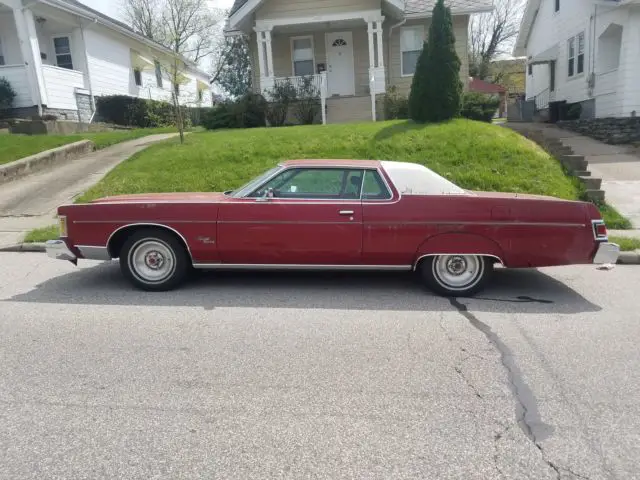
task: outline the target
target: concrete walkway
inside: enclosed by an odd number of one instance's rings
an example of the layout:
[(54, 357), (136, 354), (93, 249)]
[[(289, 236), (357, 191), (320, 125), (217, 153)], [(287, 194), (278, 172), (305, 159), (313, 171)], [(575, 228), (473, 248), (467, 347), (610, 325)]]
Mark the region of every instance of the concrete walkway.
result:
[(543, 131), (545, 138), (554, 138), (560, 140), (564, 146), (571, 147), (575, 155), (583, 155), (588, 162), (588, 169), (593, 177), (602, 179), (602, 188), (605, 192), (606, 201), (613, 206), (623, 215), (631, 221), (636, 234), (640, 236), (640, 156), (635, 148), (630, 146), (620, 145), (609, 145), (579, 134), (547, 124), (525, 124), (515, 123), (508, 125), (517, 131), (539, 129)]
[(123, 161), (152, 144), (175, 136), (178, 134), (158, 134), (121, 143), (93, 153), (60, 166), (38, 172), (24, 178), (4, 184), (0, 188), (0, 250), (21, 243), (26, 233), (34, 228), (45, 227), (56, 223), (56, 210), (59, 205), (70, 202), (101, 180), (106, 174)]

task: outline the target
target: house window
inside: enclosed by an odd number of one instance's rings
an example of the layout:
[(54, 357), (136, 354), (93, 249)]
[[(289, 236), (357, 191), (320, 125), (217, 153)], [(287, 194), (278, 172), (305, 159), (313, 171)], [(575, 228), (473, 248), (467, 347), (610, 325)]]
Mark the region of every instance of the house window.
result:
[(58, 67), (73, 70), (73, 65), (70, 44), (70, 38), (66, 36), (61, 37), (55, 37), (53, 40), (56, 59), (56, 64)]
[(584, 41), (584, 32), (583, 32), (569, 39), (568, 44), (568, 76), (571, 77), (584, 72), (584, 50), (585, 46)]
[(554, 0), (555, 2), (555, 12), (558, 12), (560, 9), (560, 1), (562, 0)]
[(421, 25), (417, 27), (406, 27), (401, 29), (400, 34), (401, 60), (401, 68), (402, 76), (409, 76), (415, 73), (417, 62), (423, 48), (424, 42), (424, 29)]
[(530, 62), (528, 65), (528, 74), (529, 76), (533, 75), (533, 66)]
[(162, 71), (160, 63), (156, 60), (157, 61), (154, 61), (155, 69), (156, 81), (158, 89), (163, 87)]
[(293, 75), (296, 76), (314, 75), (314, 62), (313, 39), (310, 37), (296, 37), (291, 39), (292, 45), (292, 53)]
[(204, 91), (202, 90), (198, 90), (198, 102), (202, 102), (204, 97)]
[(133, 70), (134, 78), (136, 86), (141, 87), (143, 86), (142, 79), (142, 75), (140, 69), (135, 69)]
[(5, 65), (5, 59), (3, 51), (2, 41), (0, 38), (0, 66)]

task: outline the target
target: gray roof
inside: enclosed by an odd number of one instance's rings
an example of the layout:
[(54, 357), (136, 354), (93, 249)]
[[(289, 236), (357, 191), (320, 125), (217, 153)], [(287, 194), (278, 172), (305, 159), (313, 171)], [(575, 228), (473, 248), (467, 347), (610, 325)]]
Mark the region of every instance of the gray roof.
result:
[[(482, 11), (491, 9), (493, 5), (493, 0), (445, 0), (445, 4), (453, 10), (451, 11), (474, 11), (478, 10)], [(405, 0), (405, 13), (409, 14), (430, 12), (433, 8), (435, 6), (436, 0)], [(235, 0), (233, 5), (230, 11), (229, 16), (233, 15), (249, 1), (247, 0)]]
[[(479, 11), (490, 10), (493, 5), (493, 0), (445, 0), (445, 6), (450, 7), (453, 12), (460, 11)], [(405, 0), (405, 13), (409, 14), (431, 12), (435, 6), (436, 0)]]
[(229, 13), (229, 16), (233, 15), (235, 13), (243, 6), (249, 1), (247, 0), (235, 0), (233, 5)]

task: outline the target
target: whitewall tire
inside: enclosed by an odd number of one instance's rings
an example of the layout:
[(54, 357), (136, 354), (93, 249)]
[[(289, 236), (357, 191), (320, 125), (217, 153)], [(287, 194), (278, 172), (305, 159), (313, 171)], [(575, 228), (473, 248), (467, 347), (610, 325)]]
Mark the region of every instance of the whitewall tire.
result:
[(120, 253), (120, 266), (125, 277), (136, 287), (148, 291), (165, 291), (173, 289), (183, 283), (188, 273), (191, 262), (184, 246), (172, 233), (159, 229), (142, 229), (134, 232), (125, 242)]
[(427, 257), (420, 265), (420, 272), (428, 288), (441, 295), (463, 297), (472, 295), (483, 289), (487, 283), (493, 271), (493, 262), (485, 257), (477, 255), (438, 255)]

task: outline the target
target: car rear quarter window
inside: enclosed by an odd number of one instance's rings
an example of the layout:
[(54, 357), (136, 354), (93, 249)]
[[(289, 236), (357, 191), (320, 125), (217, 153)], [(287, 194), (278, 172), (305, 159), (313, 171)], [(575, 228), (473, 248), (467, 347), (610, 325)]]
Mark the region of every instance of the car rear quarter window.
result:
[(388, 189), (381, 177), (378, 171), (372, 170), (366, 170), (365, 175), (362, 199), (365, 200), (387, 200), (392, 198), (392, 194)]

